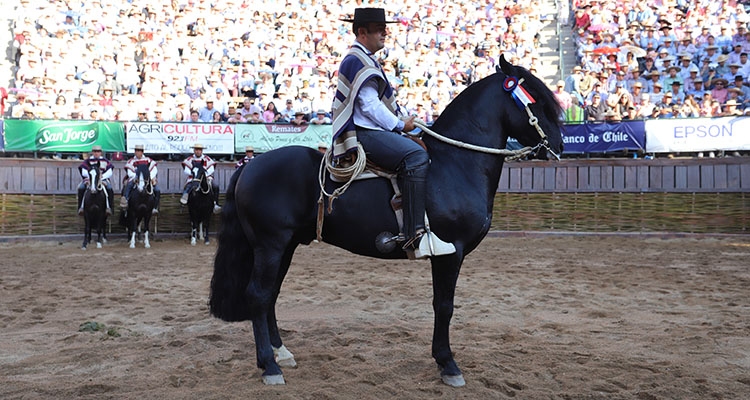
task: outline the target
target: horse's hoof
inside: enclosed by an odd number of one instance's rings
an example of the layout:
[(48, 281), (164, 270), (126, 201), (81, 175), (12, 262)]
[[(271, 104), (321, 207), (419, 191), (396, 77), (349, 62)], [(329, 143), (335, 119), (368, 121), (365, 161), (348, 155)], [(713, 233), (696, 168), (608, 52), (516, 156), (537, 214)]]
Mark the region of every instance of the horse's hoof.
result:
[(193, 238), (193, 240), (191, 240), (190, 244), (193, 246), (197, 245), (196, 244), (196, 242)]
[(129, 248), (133, 249), (134, 247), (135, 249), (135, 243), (130, 243)]
[(291, 368), (296, 368), (297, 366), (296, 362), (294, 358), (289, 358), (285, 359), (281, 359), (277, 361), (277, 363), (280, 367)]
[(145, 244), (145, 248), (151, 248), (150, 244), (146, 243), (148, 244)]
[(107, 242), (108, 244), (108, 240), (105, 238), (103, 238), (102, 241), (102, 243), (106, 244)]
[(209, 245), (210, 244), (209, 241), (205, 241), (204, 243), (205, 245)]
[(262, 380), (264, 384), (269, 385), (285, 385), (285, 381), (283, 377), (284, 376), (280, 374), (278, 375), (272, 375), (262, 376)]
[(441, 378), (443, 382), (444, 383), (449, 386), (454, 387), (461, 387), (465, 386), (466, 383), (462, 375), (442, 375)]
[(82, 246), (81, 250), (85, 251), (86, 249), (87, 251), (87, 247), (86, 246)]
[(101, 243), (97, 243), (96, 246), (97, 249), (101, 249), (102, 248), (102, 244)]

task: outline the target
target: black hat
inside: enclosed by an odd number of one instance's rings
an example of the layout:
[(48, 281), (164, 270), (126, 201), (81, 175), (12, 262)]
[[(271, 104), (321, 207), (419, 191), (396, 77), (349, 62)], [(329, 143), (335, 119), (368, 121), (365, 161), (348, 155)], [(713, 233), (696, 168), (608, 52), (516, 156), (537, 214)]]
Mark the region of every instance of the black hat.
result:
[(355, 8), (354, 19), (340, 19), (345, 22), (350, 22), (358, 24), (371, 23), (396, 23), (399, 21), (386, 21), (385, 14), (385, 10), (382, 8)]

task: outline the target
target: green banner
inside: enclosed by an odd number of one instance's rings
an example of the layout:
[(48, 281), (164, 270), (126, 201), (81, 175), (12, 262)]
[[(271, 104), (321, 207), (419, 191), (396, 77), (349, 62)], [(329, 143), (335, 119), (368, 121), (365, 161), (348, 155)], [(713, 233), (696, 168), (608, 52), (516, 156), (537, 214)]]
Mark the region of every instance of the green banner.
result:
[(14, 120), (4, 120), (4, 129), (5, 151), (37, 152), (88, 152), (93, 145), (100, 145), (105, 152), (122, 152), (126, 150), (125, 144), (124, 125), (120, 122), (79, 121), (37, 120)]
[(253, 146), (256, 152), (266, 152), (275, 149), (291, 145), (298, 145), (316, 148), (319, 142), (323, 142), (330, 145), (332, 138), (332, 125), (310, 125), (298, 126), (286, 124), (237, 124), (235, 130), (235, 153), (244, 153), (245, 146)]

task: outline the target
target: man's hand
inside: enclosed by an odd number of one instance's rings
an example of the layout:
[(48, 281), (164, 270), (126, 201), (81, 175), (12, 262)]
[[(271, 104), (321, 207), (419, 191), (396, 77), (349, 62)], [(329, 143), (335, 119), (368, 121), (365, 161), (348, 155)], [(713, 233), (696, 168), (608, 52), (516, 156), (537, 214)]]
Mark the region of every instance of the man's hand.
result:
[(405, 132), (409, 132), (415, 129), (416, 127), (414, 123), (416, 116), (412, 116), (404, 120), (404, 127), (402, 131)]

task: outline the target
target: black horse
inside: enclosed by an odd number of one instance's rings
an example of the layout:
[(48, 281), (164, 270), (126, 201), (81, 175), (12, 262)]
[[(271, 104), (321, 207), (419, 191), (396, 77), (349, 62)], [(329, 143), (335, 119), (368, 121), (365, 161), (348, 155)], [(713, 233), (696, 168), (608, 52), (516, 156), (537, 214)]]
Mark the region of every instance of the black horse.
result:
[[(135, 248), (136, 236), (140, 230), (144, 235), (143, 239), (145, 248), (150, 248), (149, 234), (150, 232), (150, 221), (155, 204), (155, 200), (154, 187), (151, 180), (149, 166), (148, 164), (140, 164), (135, 168), (136, 177), (133, 183), (133, 189), (128, 200), (128, 213), (127, 221), (129, 244), (129, 248)], [(139, 224), (142, 224), (139, 230)]]
[[(283, 280), (290, 266), (295, 249), (300, 244), (308, 244), (316, 237), (317, 201), (320, 191), (318, 180), (321, 153), (304, 147), (286, 147), (267, 153), (233, 175), (228, 187), (211, 284), (210, 313), (226, 321), (251, 320), (255, 337), (257, 364), (263, 371), (263, 382), (269, 384), (284, 384), (280, 366), (295, 365), (293, 355), (283, 346), (276, 320), (275, 306)], [(442, 379), (449, 386), (463, 386), (465, 382), (450, 348), (449, 327), (454, 308), (454, 293), (461, 265), (467, 254), (477, 247), (490, 228), (494, 199), (504, 160), (503, 156), (455, 146), (427, 135), (423, 140), (432, 159), (428, 178), (427, 208), (431, 229), (442, 239), (455, 245), (456, 254), (431, 258), (433, 285), (433, 307), (435, 315), (432, 354), (439, 367)], [(453, 140), (493, 149), (504, 149), (510, 135), (526, 146), (542, 145), (552, 152), (562, 152), (560, 108), (552, 92), (537, 78), (521, 67), (512, 66), (501, 57), (498, 71), (465, 89), (444, 111), (431, 127), (433, 131)], [(370, 179), (354, 182), (343, 195), (333, 203), (333, 212), (325, 216), (322, 235), (324, 241), (357, 254), (379, 258), (402, 259), (408, 257), (400, 246), (383, 246), (379, 239), (384, 232), (391, 236), (400, 231), (389, 201), (394, 191), (386, 179)], [(329, 181), (326, 190), (330, 192), (335, 186)]]
[(205, 170), (201, 162), (193, 162), (193, 180), (188, 184), (192, 186), (189, 190), (188, 203), (188, 207), (191, 225), (191, 245), (195, 245), (198, 239), (202, 239), (207, 246), (209, 243), (209, 225), (214, 206), (214, 195)]
[(85, 224), (84, 237), (82, 249), (86, 251), (87, 245), (91, 242), (92, 236), (92, 230), (96, 231), (97, 235), (96, 248), (102, 248), (102, 242), (106, 240), (104, 233), (106, 223), (107, 193), (106, 188), (101, 177), (101, 172), (98, 162), (89, 172), (89, 182), (83, 197), (84, 218)]

